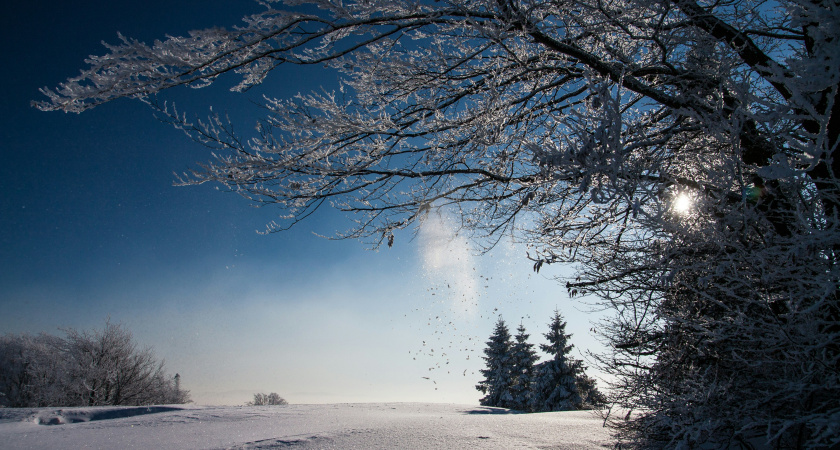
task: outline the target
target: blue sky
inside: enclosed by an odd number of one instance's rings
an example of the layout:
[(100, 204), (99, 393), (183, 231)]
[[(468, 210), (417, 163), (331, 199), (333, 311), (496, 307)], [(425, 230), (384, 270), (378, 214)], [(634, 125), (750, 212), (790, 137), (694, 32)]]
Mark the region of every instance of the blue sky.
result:
[[(52, 86), (79, 72), (87, 55), (102, 53), (101, 40), (115, 42), (117, 32), (146, 41), (207, 26), (237, 24), (241, 16), (261, 8), (253, 2), (228, 0), (121, 2), (94, 0), (76, 2), (36, 1), (7, 5), (1, 19), (6, 69), (2, 72), (0, 196), (0, 332), (61, 333), (60, 328), (101, 328), (107, 317), (128, 327), (141, 344), (152, 346), (171, 372), (178, 372), (198, 403), (243, 403), (256, 391), (276, 391), (293, 403), (368, 401), (420, 401), (476, 403), (481, 351), (499, 313), (514, 328), (521, 320), (538, 344), (555, 307), (565, 314), (578, 349), (596, 349), (587, 308), (568, 299), (563, 289), (549, 278), (562, 268), (550, 268), (534, 275), (523, 248), (504, 243), (489, 256), (477, 256), (465, 241), (448, 233), (446, 216), (430, 221), (414, 239), (398, 239), (394, 248), (373, 252), (357, 241), (331, 241), (319, 237), (349, 228), (348, 218), (325, 209), (290, 231), (266, 236), (255, 233), (280, 213), (272, 208), (254, 208), (243, 199), (210, 186), (173, 187), (174, 175), (210, 158), (209, 151), (156, 120), (150, 110), (139, 102), (119, 101), (79, 115), (39, 112), (28, 105), (42, 86)], [(289, 68), (270, 75), (268, 82), (244, 95), (229, 93), (225, 83), (202, 90), (176, 90), (163, 97), (189, 111), (203, 115), (210, 105), (229, 112), (247, 130), (254, 122), (254, 102), (264, 94), (281, 97), (334, 84), (334, 75), (319, 68)]]

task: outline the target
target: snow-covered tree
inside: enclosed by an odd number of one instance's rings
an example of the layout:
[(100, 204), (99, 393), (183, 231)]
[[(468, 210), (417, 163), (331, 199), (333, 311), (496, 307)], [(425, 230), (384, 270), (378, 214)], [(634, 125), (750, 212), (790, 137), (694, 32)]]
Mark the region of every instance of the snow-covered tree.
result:
[(520, 324), (517, 329), (517, 333), (510, 352), (512, 364), (513, 376), (513, 384), (511, 388), (511, 395), (513, 399), (510, 408), (521, 410), (529, 410), (531, 403), (531, 387), (535, 374), (534, 369), (535, 363), (540, 359), (534, 349), (534, 345), (528, 342), (529, 334), (527, 334), (523, 324)]
[(45, 334), (34, 336), (8, 334), (0, 337), (0, 406), (13, 407), (38, 407), (70, 404), (72, 400), (71, 394), (68, 390), (69, 383), (68, 374), (68, 363), (61, 353), (63, 341), (59, 338)]
[(109, 405), (137, 405), (163, 403), (167, 400), (159, 396), (164, 392), (168, 381), (163, 372), (163, 363), (157, 361), (150, 348), (138, 349), (131, 333), (121, 326), (106, 322), (104, 330), (85, 331), (67, 330), (67, 351), (72, 361), (71, 374), (75, 382), (75, 388), (83, 403), (88, 406)]
[(60, 406), (138, 405), (190, 402), (189, 392), (176, 387), (175, 381), (163, 372), (163, 362), (158, 362), (150, 349), (138, 349), (130, 332), (107, 321), (104, 330), (83, 331), (67, 330), (66, 339), (42, 333), (34, 337), (27, 335), (0, 335), (0, 406), (27, 407)]
[(21, 337), (13, 335), (5, 335), (0, 338), (0, 379), (0, 404), (4, 407), (12, 407), (29, 406), (23, 398), (23, 393), (28, 382), (27, 369)]
[[(216, 150), (216, 159), (182, 179), (186, 185), (214, 181), (259, 203), (277, 204), (288, 221), (268, 225), (271, 232), (292, 225), (324, 204), (354, 213), (359, 225), (344, 235), (390, 245), (434, 208), (448, 208), (461, 215), (463, 227), (489, 246), (507, 232), (532, 245), (534, 265), (573, 262), (578, 272), (566, 282), (570, 294), (594, 294), (614, 314), (599, 328), (613, 352), (600, 360), (613, 378), (616, 401), (641, 413), (615, 423), (625, 445), (715, 447), (747, 443), (798, 448), (840, 446), (840, 232), (840, 156), (840, 4), (835, 0), (735, 0), (723, 2), (684, 0), (448, 0), (427, 3), (408, 0), (312, 0), (317, 10), (298, 7), (303, 1), (289, 0), (285, 11), (269, 0), (263, 12), (247, 17), (241, 27), (202, 30), (147, 45), (124, 37), (103, 56), (89, 58), (90, 68), (46, 94), (40, 108), (77, 112), (122, 97), (144, 98), (174, 124)], [(235, 73), (243, 78), (234, 90), (243, 91), (262, 82), (272, 70), (283, 64), (323, 64), (342, 74), (340, 90), (269, 100), (255, 136), (238, 136), (224, 119), (192, 120), (154, 97), (174, 85), (201, 87)]]
[(500, 316), (495, 326), (494, 331), (487, 343), (487, 347), (484, 349), (486, 368), (480, 371), (484, 378), (475, 388), (486, 395), (480, 399), (480, 405), (509, 408), (516, 408), (515, 399), (513, 395), (513, 388), (515, 381), (515, 369), (511, 351), (512, 344), (510, 333), (504, 321)]
[(572, 334), (565, 334), (566, 323), (559, 311), (556, 311), (549, 325), (549, 331), (543, 335), (548, 343), (540, 345), (541, 350), (549, 355), (550, 359), (537, 365), (535, 369), (536, 377), (532, 384), (531, 407), (532, 411), (559, 411), (583, 409), (583, 399), (578, 389), (578, 377), (581, 372), (581, 362), (571, 357), (570, 352), (574, 346), (567, 341)]

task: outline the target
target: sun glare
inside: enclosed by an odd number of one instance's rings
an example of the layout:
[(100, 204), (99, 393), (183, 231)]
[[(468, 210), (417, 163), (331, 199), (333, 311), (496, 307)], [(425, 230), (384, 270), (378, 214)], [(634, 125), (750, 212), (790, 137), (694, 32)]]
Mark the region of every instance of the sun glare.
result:
[(691, 196), (685, 193), (681, 193), (674, 198), (672, 207), (676, 213), (683, 215), (689, 213), (692, 207), (693, 203)]

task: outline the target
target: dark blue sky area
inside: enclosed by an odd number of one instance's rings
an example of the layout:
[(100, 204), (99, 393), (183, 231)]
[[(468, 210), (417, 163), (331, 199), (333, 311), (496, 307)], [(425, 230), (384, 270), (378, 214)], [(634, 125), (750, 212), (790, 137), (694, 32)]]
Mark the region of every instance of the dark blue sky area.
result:
[[(235, 255), (277, 244), (292, 245), (300, 240), (281, 235), (257, 240), (254, 232), (277, 215), (277, 210), (255, 210), (238, 196), (213, 192), (213, 187), (175, 188), (173, 172), (182, 172), (209, 158), (209, 152), (170, 127), (158, 125), (150, 110), (138, 102), (120, 101), (82, 114), (42, 113), (29, 106), (30, 101), (39, 97), (38, 87), (55, 85), (67, 77), (78, 73), (87, 54), (104, 52), (101, 40), (116, 42), (116, 32), (148, 41), (166, 34), (179, 34), (198, 27), (235, 24), (240, 16), (260, 8), (249, 1), (112, 2), (34, 2), (14, 2), (11, 12), (2, 14), (6, 62), (2, 77), (6, 91), (2, 105), (2, 210), (1, 283), (53, 279), (78, 280), (94, 269), (104, 276), (120, 276), (120, 265), (133, 264), (132, 272), (143, 271), (146, 265), (175, 265), (211, 255)], [(185, 89), (164, 97), (202, 116), (210, 104), (225, 104), (232, 113), (251, 110), (249, 100), (258, 99), (264, 89), (242, 96), (229, 93), (224, 85), (197, 92)], [(296, 71), (282, 83), (289, 87), (308, 89)]]
[[(84, 67), (85, 56), (105, 53), (101, 41), (117, 43), (117, 33), (147, 41), (204, 27), (238, 25), (241, 17), (263, 8), (252, 1), (190, 1), (99, 2), (15, 2), (1, 14), (5, 64), (1, 74), (5, 90), (0, 112), (2, 132), (0, 180), (0, 305), (3, 309), (0, 331), (53, 331), (58, 327), (87, 327), (102, 322), (107, 316), (126, 317), (126, 307), (153, 310), (175, 291), (190, 292), (219, 281), (219, 271), (234, 277), (246, 277), (246, 271), (258, 267), (263, 277), (302, 281), (329, 267), (340, 267), (345, 259), (365, 252), (358, 242), (334, 242), (315, 237), (313, 231), (329, 235), (350, 225), (344, 217), (327, 210), (291, 232), (262, 236), (256, 233), (281, 212), (271, 207), (256, 209), (238, 195), (217, 191), (215, 186), (174, 187), (175, 174), (184, 172), (211, 158), (210, 150), (189, 140), (182, 132), (158, 123), (149, 107), (132, 100), (117, 101), (78, 115), (40, 112), (29, 105), (42, 86), (54, 87)], [(180, 109), (204, 117), (210, 105), (230, 113), (240, 129), (251, 130), (262, 94), (285, 96), (333, 84), (336, 76), (317, 68), (293, 68), (273, 75), (267, 84), (242, 95), (228, 92), (234, 77), (203, 90), (181, 89), (164, 94), (160, 100), (176, 101)]]

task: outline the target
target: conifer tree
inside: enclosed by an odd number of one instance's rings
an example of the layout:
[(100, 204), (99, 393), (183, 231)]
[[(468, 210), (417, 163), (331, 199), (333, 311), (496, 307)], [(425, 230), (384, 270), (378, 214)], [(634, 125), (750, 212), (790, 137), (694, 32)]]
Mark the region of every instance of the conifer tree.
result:
[(531, 386), (534, 379), (534, 366), (539, 358), (531, 343), (527, 342), (530, 334), (526, 334), (524, 326), (521, 323), (517, 329), (517, 334), (511, 350), (512, 365), (514, 373), (513, 378), (513, 383), (511, 391), (513, 399), (512, 409), (525, 410), (530, 409)]
[(487, 368), (480, 371), (485, 378), (475, 388), (486, 395), (480, 399), (480, 404), (485, 406), (506, 407), (512, 407), (514, 401), (511, 390), (513, 383), (513, 361), (511, 357), (511, 336), (504, 320), (500, 317), (484, 351)]
[(536, 374), (532, 389), (531, 408), (535, 411), (556, 411), (582, 409), (583, 405), (583, 400), (577, 386), (578, 375), (581, 371), (581, 362), (573, 359), (568, 355), (574, 345), (567, 343), (572, 334), (565, 334), (566, 323), (559, 311), (556, 310), (549, 327), (549, 332), (544, 335), (549, 344), (540, 344), (541, 349), (553, 358), (537, 365)]

